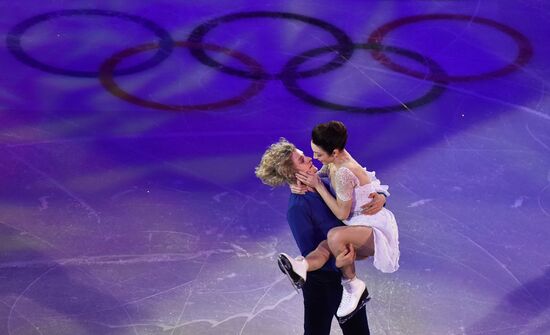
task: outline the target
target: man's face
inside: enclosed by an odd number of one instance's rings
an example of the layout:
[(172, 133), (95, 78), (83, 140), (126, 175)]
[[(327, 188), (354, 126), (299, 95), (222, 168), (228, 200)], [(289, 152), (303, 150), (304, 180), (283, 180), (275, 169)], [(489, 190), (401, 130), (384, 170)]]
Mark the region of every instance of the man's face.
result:
[(313, 158), (305, 156), (301, 150), (297, 149), (295, 149), (291, 157), (294, 167), (297, 171), (314, 173), (318, 170), (317, 169), (313, 164), (312, 159)]

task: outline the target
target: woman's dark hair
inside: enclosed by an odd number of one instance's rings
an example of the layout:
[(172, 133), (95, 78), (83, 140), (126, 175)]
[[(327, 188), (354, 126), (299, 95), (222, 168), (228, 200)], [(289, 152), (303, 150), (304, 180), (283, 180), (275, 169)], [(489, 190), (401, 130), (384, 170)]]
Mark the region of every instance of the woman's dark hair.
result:
[(345, 126), (342, 122), (338, 121), (330, 121), (325, 123), (320, 124), (314, 127), (312, 131), (312, 142), (321, 148), (331, 156), (335, 149), (344, 150), (347, 140), (347, 131)]

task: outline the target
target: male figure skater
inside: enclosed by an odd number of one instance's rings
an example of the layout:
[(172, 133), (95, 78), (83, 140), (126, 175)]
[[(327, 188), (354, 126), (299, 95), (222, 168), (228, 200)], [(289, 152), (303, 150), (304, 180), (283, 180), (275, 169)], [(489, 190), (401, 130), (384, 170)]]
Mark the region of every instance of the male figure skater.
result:
[[(302, 288), (304, 301), (304, 335), (326, 335), (330, 334), (332, 319), (335, 315), (342, 297), (341, 272), (336, 268), (333, 256), (321, 269), (307, 273), (307, 280)], [(315, 249), (322, 241), (326, 240), (328, 231), (334, 227), (344, 225), (341, 221), (336, 218), (320, 196), (311, 189), (303, 194), (291, 194), (288, 206), (287, 219), (294, 238), (302, 255), (306, 255)], [(317, 171), (310, 158), (306, 156), (291, 143), (282, 138), (276, 143), (271, 145), (262, 157), (260, 165), (256, 169), (256, 176), (269, 186), (296, 185), (297, 181), (295, 175), (298, 171), (311, 172)], [(365, 310), (361, 310), (340, 326), (344, 335), (363, 335), (370, 334)], [(372, 193), (373, 201), (363, 207), (365, 214), (373, 214), (381, 210), (386, 201), (385, 194)], [(355, 258), (354, 250), (350, 249), (348, 254), (342, 257)], [(380, 193), (387, 193), (381, 189)]]

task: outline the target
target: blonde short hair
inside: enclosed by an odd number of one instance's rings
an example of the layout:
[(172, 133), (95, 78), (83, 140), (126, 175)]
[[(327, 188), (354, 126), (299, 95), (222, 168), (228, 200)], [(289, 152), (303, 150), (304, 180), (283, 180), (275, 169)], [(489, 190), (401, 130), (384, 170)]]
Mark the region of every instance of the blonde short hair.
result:
[(292, 159), (292, 155), (296, 148), (292, 143), (281, 137), (277, 143), (271, 144), (262, 157), (260, 164), (255, 169), (255, 175), (265, 184), (272, 186), (279, 186), (285, 183), (295, 183), (296, 179), (295, 175), (296, 171)]

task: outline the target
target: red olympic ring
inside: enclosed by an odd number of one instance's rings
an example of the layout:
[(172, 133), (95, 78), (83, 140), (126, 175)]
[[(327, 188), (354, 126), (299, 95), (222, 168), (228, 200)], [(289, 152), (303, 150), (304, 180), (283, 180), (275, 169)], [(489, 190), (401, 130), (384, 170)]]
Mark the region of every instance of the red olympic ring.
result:
[[(132, 48), (126, 49), (113, 55), (101, 65), (99, 78), (101, 83), (105, 89), (115, 96), (136, 105), (155, 109), (171, 111), (195, 111), (197, 110), (206, 111), (231, 106), (241, 103), (245, 100), (251, 98), (262, 90), (265, 84), (265, 80), (257, 79), (252, 79), (251, 85), (239, 95), (233, 98), (211, 103), (192, 105), (177, 105), (165, 104), (140, 98), (125, 91), (115, 82), (113, 75), (117, 66), (123, 59), (141, 52), (147, 51), (159, 48), (159, 43), (147, 43)], [(174, 45), (178, 47), (194, 49), (202, 49), (217, 52), (221, 52), (235, 58), (250, 68), (253, 73), (263, 74), (262, 66), (253, 59), (241, 53), (218, 46), (209, 44), (201, 44), (186, 42), (175, 42)]]
[(369, 36), (368, 43), (374, 43), (383, 44), (384, 37), (391, 31), (402, 26), (428, 20), (453, 20), (473, 22), (491, 27), (509, 36), (515, 41), (518, 46), (518, 52), (513, 62), (501, 68), (496, 70), (474, 75), (464, 75), (458, 76), (446, 75), (442, 73), (436, 74), (428, 74), (409, 69), (394, 62), (381, 51), (377, 50), (372, 51), (373, 57), (387, 67), (398, 72), (422, 79), (462, 82), (492, 78), (504, 75), (513, 72), (527, 63), (532, 57), (533, 53), (533, 49), (527, 37), (518, 31), (504, 24), (486, 18), (457, 14), (442, 14), (433, 14), (410, 16), (401, 18), (382, 25)]

